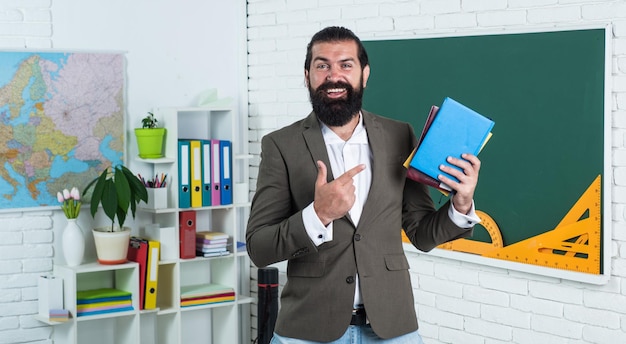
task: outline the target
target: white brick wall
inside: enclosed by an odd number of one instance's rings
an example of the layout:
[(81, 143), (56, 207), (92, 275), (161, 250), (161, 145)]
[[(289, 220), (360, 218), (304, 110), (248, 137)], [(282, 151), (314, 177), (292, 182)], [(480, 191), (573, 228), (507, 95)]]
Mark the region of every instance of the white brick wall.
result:
[[(311, 110), (301, 74), (306, 44), (314, 32), (327, 25), (343, 25), (351, 28), (362, 37), (444, 33), (486, 29), (490, 30), (532, 28), (536, 26), (585, 24), (609, 21), (613, 26), (613, 68), (612, 103), (614, 184), (613, 189), (613, 276), (606, 286), (596, 286), (470, 264), (461, 264), (447, 259), (412, 253), (409, 257), (421, 332), (428, 344), (443, 343), (483, 344), (502, 343), (623, 343), (626, 337), (626, 177), (626, 61), (626, 2), (619, 0), (326, 0), (312, 1), (290, 0), (248, 0), (250, 128), (251, 176), (256, 177), (261, 136), (304, 116)], [(36, 276), (52, 270), (53, 253), (52, 214), (40, 213), (0, 213), (0, 344), (17, 343), (48, 343), (52, 329), (32, 319), (31, 315), (36, 312)], [(0, 5), (0, 48), (52, 48), (52, 31), (51, 0), (1, 0)], [(282, 273), (281, 284), (286, 281)]]
[[(255, 155), (251, 168), (251, 186), (254, 190), (260, 138), (269, 131), (302, 118), (308, 114), (310, 107), (302, 79), (302, 65), (306, 46), (312, 34), (327, 25), (342, 25), (350, 28), (361, 37), (423, 35), (482, 30), (492, 31), (532, 29), (539, 27), (611, 23), (613, 27), (613, 83), (611, 87), (613, 136), (612, 151), (614, 171), (613, 197), (612, 260), (612, 277), (606, 285), (587, 284), (467, 263), (416, 253), (409, 253), (416, 306), (423, 336), (427, 344), (444, 343), (482, 344), (507, 343), (533, 344), (588, 343), (626, 343), (626, 68), (626, 0), (398, 0), (292, 1), (254, 0), (249, 2), (249, 40), (252, 48), (260, 44), (268, 48), (275, 41), (276, 51), (250, 52), (249, 60), (251, 97), (250, 102), (250, 121), (250, 152)], [(279, 54), (285, 52), (288, 60), (274, 61), (262, 58), (266, 54)], [(286, 27), (281, 33), (265, 34), (277, 23)]]
[[(0, 344), (17, 343), (51, 343), (52, 328), (31, 318), (37, 311), (37, 278), (40, 274), (52, 271), (54, 250), (51, 213), (38, 212), (36, 213), (0, 213)], [(0, 4), (0, 47), (9, 49), (24, 48), (34, 49), (51, 47), (52, 25), (50, 6), (50, 0), (3, 0)]]

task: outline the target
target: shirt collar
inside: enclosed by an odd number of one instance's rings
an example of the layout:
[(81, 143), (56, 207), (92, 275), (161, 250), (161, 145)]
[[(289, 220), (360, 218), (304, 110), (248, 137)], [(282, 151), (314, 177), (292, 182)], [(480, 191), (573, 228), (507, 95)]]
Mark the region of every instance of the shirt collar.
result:
[(320, 121), (321, 131), (326, 144), (348, 143), (357, 144), (368, 144), (367, 133), (363, 121), (363, 117), (361, 112), (359, 112), (359, 122), (355, 128), (353, 133), (349, 140), (344, 142), (339, 136), (330, 129), (327, 125)]

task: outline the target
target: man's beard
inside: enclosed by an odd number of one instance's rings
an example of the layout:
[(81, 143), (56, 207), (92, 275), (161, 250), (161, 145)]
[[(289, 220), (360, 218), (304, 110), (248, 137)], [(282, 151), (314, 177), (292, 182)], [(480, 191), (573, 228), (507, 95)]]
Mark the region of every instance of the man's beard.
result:
[[(327, 82), (319, 86), (317, 90), (313, 90), (309, 82), (309, 87), (310, 99), (313, 109), (319, 120), (328, 126), (342, 126), (348, 123), (361, 110), (363, 93), (362, 80), (361, 87), (355, 89), (349, 84), (342, 82)], [(347, 97), (343, 99), (329, 99), (326, 91), (333, 88), (346, 88)]]

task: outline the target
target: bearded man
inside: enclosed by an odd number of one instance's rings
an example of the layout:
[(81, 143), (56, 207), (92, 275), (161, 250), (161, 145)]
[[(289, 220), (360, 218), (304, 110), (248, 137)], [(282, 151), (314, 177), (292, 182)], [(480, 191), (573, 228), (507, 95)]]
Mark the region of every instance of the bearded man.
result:
[(457, 178), (459, 183), (442, 175), (439, 179), (454, 189), (451, 201), (436, 210), (426, 187), (407, 178), (403, 163), (418, 144), (413, 129), (409, 124), (377, 115), (362, 109), (362, 98), (371, 72), (367, 54), (359, 38), (351, 30), (341, 27), (328, 27), (315, 34), (308, 45), (304, 68), (304, 75), (313, 110), (307, 117), (263, 137), (256, 192), (253, 199), (246, 235), (247, 249), (252, 261), (259, 267), (287, 260), (287, 281), (282, 291), (279, 312), (271, 344), (337, 343), (422, 343), (418, 328), (408, 264), (402, 245), (401, 230), (405, 232), (413, 245), (425, 252), (442, 243), (471, 235), (473, 227), (479, 220), (474, 211), (473, 195), (477, 184), (480, 162), (476, 156), (464, 154), (461, 159), (451, 157), (447, 160), (459, 170), (442, 165), (441, 170)]

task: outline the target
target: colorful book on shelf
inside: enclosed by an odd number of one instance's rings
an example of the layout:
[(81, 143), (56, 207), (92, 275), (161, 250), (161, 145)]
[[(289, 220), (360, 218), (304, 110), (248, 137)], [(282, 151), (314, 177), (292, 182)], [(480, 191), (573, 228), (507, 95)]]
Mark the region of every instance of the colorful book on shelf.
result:
[(233, 288), (218, 284), (205, 284), (201, 285), (193, 285), (181, 287), (181, 306), (184, 307), (195, 306), (225, 302), (231, 302), (235, 300), (235, 292)]
[(211, 283), (207, 284), (197, 284), (193, 285), (181, 286), (181, 292), (180, 290), (181, 299), (185, 299), (203, 297), (210, 296), (227, 293), (234, 292), (234, 288), (220, 284)]
[(125, 311), (129, 311), (133, 310), (133, 306), (127, 306), (127, 307), (111, 309), (101, 310), (95, 310), (77, 311), (77, 317), (87, 316), (90, 315), (94, 315), (112, 313)]
[(215, 297), (203, 299), (189, 300), (181, 300), (181, 307), (197, 306), (202, 305), (212, 304), (226, 302), (231, 302), (235, 300), (235, 296), (233, 295), (231, 296)]
[(196, 240), (200, 239), (207, 240), (229, 239), (229, 235), (225, 233), (217, 231), (197, 231), (196, 234)]
[(228, 238), (218, 239), (210, 239), (196, 238), (196, 244), (201, 243), (199, 244), (209, 245), (216, 244), (227, 243), (228, 242)]
[(423, 137), (408, 165), (436, 180), (438, 176), (442, 174), (456, 181), (456, 178), (440, 170), (439, 166), (443, 164), (458, 169), (457, 167), (446, 162), (449, 156), (460, 158), (463, 153), (469, 153), (475, 155), (479, 153), (491, 136), (491, 131), (494, 125), (493, 121), (447, 96), (438, 111), (434, 111), (432, 122), (427, 120)]
[(205, 253), (220, 252), (224, 252), (228, 251), (226, 246), (216, 247), (210, 247), (200, 246), (196, 246), (196, 251), (199, 252)]
[(49, 312), (49, 321), (60, 322), (66, 322), (70, 319), (69, 311), (65, 309), (50, 309)]
[(100, 314), (133, 310), (132, 301), (132, 293), (114, 288), (101, 288), (97, 289), (87, 290), (77, 292), (77, 316), (82, 316)]
[(230, 251), (226, 250), (227, 251), (213, 252), (208, 252), (196, 251), (196, 256), (199, 257), (209, 258), (212, 257), (221, 257), (226, 256), (230, 254)]
[(96, 300), (100, 301), (105, 300), (111, 300), (112, 298), (119, 299), (131, 299), (132, 293), (130, 292), (113, 288), (99, 288), (97, 289), (85, 290), (77, 292), (77, 303), (80, 304), (80, 301), (92, 301)]
[(229, 246), (228, 242), (219, 243), (215, 244), (207, 244), (199, 242), (196, 242), (196, 250), (200, 249), (204, 250), (219, 249), (224, 249), (228, 246)]
[(129, 298), (128, 300), (112, 301), (108, 301), (86, 304), (78, 304), (77, 307), (78, 310), (83, 310), (101, 308), (108, 308), (123, 307), (127, 306), (132, 305), (132, 301)]
[(190, 301), (203, 300), (220, 298), (236, 296), (234, 291), (230, 291), (230, 292), (221, 293), (208, 296), (199, 297), (187, 298), (183, 298), (180, 300), (185, 301)]

